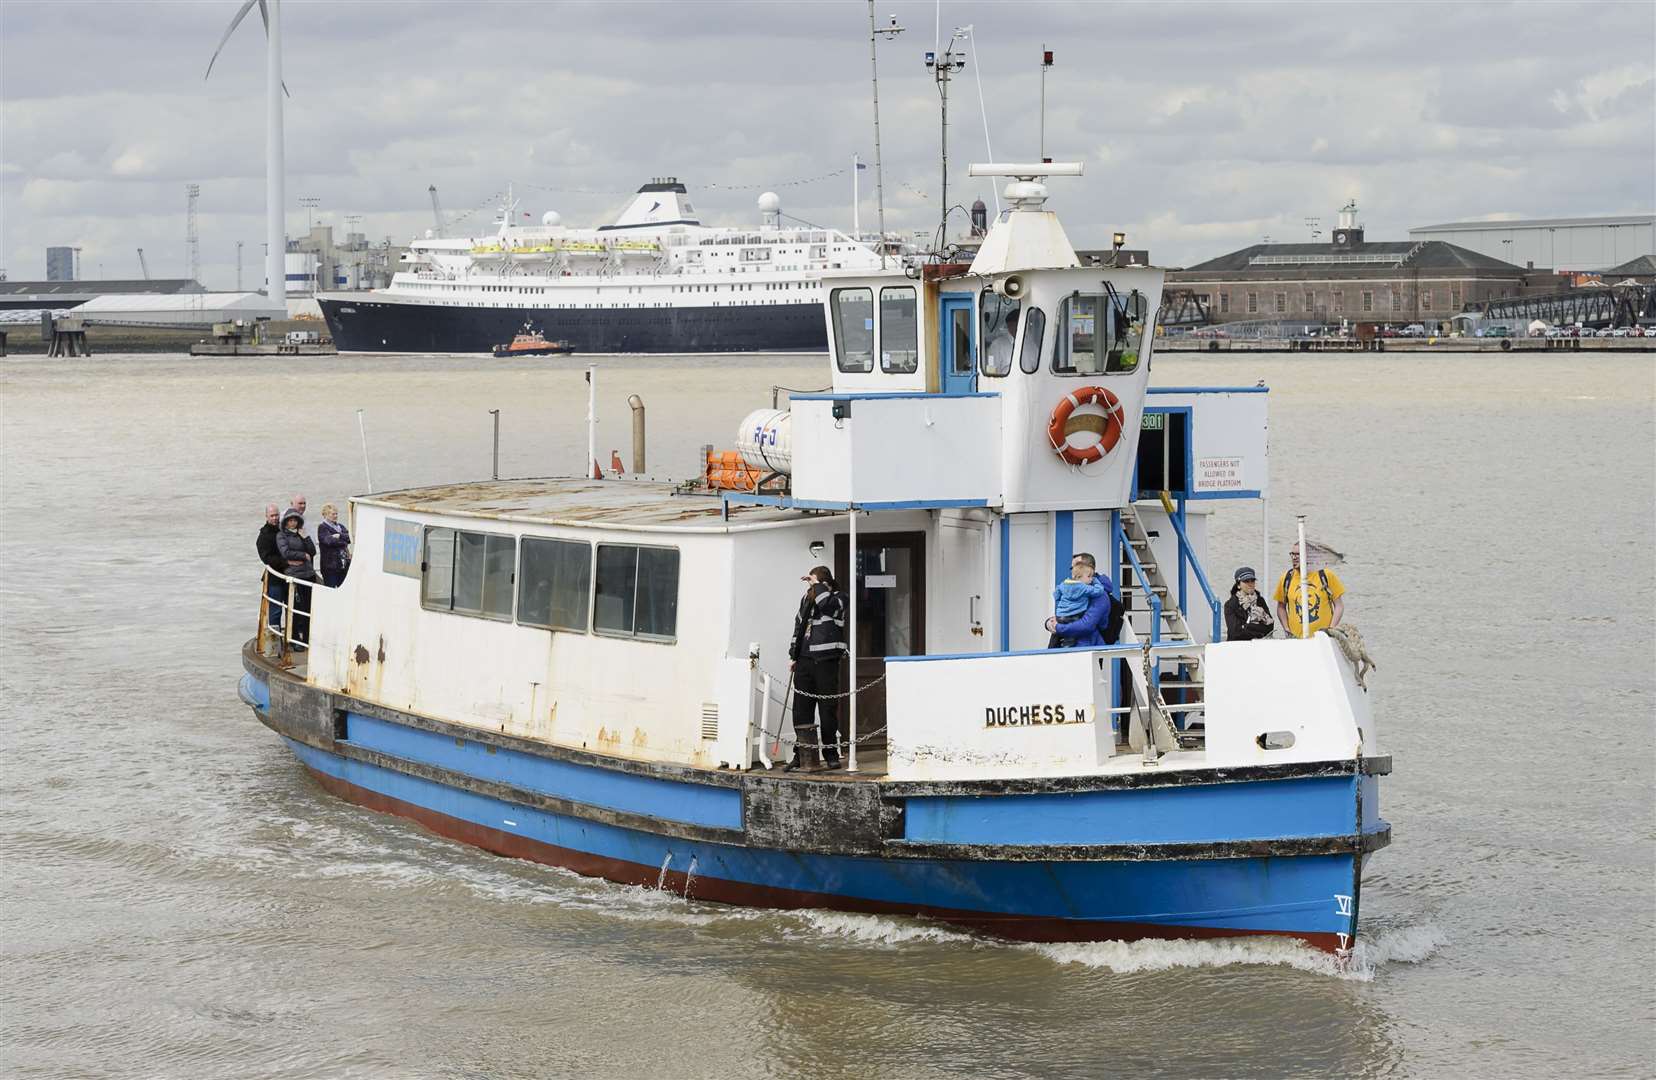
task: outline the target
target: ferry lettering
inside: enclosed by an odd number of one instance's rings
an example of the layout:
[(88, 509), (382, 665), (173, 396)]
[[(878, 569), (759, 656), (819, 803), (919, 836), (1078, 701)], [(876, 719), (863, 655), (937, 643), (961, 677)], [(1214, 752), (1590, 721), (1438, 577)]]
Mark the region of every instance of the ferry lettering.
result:
[(1065, 713), (1065, 707), (1061, 704), (1055, 705), (1056, 722), (1061, 724), (1066, 722)]

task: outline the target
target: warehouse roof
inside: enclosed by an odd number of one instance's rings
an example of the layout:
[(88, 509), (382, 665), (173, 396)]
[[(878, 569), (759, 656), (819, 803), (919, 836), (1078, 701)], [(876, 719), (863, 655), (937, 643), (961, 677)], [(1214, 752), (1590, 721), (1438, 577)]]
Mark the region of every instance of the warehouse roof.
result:
[(191, 279), (139, 279), (85, 280), (68, 281), (0, 281), (0, 298), (36, 297), (52, 300), (92, 297), (113, 294), (172, 294), (205, 292), (203, 286)]
[(1627, 214), (1605, 216), (1541, 219), (1488, 220), (1455, 222), (1411, 228), (1410, 233), (1449, 231), (1476, 231), (1513, 228), (1537, 228), (1584, 227), (1618, 225), (1648, 225), (1656, 223), (1656, 214)]
[(1349, 247), (1336, 248), (1327, 243), (1281, 244), (1256, 244), (1186, 268), (1182, 272), (1259, 272), (1272, 270), (1417, 268), (1427, 270), (1477, 269), (1522, 272), (1521, 267), (1442, 241), (1357, 242)]

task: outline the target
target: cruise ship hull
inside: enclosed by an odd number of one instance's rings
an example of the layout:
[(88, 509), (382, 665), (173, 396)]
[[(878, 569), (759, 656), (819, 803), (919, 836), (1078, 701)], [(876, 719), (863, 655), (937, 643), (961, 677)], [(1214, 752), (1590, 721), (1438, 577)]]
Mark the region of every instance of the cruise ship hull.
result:
[(419, 353), (489, 353), (530, 323), (550, 340), (566, 340), (574, 353), (697, 353), (825, 351), (826, 331), (820, 302), (716, 306), (580, 308), (490, 307), (408, 303), (369, 299), (322, 295), (317, 300), (339, 351)]
[(1356, 935), (1362, 864), (1367, 853), (1389, 843), (1390, 829), (1377, 815), (1375, 778), (1390, 769), (1384, 757), (1301, 769), (1222, 770), (1122, 784), (1103, 778), (1071, 778), (1025, 792), (1005, 787), (792, 777), (634, 762), (436, 721), (307, 686), (246, 650), (241, 695), (327, 792), (353, 803), (410, 819), (440, 835), (502, 855), (523, 858), (626, 884), (664, 889), (692, 899), (772, 908), (815, 908), (936, 918), (1013, 940), (1071, 941), (1285, 935), (1333, 952), (1347, 948)]

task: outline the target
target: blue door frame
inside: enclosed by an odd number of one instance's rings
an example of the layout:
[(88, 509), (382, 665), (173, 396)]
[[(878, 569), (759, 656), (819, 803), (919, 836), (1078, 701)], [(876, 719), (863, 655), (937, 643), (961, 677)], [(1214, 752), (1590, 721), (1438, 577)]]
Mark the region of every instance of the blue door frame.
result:
[[(939, 301), (940, 373), (941, 390), (945, 393), (973, 393), (976, 388), (976, 360), (978, 349), (976, 322), (973, 316), (973, 301), (970, 295), (953, 294), (941, 296)], [(957, 345), (957, 334), (962, 322), (964, 327), (965, 354), (960, 355)]]

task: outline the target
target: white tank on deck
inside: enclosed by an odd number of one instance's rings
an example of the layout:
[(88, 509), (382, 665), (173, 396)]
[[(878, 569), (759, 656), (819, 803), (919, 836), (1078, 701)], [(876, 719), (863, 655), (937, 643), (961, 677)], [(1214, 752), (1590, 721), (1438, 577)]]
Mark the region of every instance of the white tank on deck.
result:
[(751, 412), (740, 424), (736, 438), (736, 447), (744, 462), (751, 467), (784, 475), (791, 475), (791, 414), (788, 410), (762, 409)]

